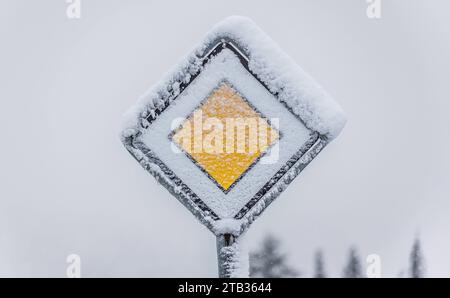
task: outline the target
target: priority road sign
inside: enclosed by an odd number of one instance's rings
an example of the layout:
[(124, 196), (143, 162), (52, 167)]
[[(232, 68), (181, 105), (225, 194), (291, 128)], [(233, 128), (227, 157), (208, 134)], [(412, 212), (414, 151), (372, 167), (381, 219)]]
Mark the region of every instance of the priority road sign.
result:
[(149, 172), (218, 237), (219, 255), (219, 269), (222, 276), (230, 276), (229, 268), (224, 267), (227, 257), (221, 257), (222, 249), (230, 246), (250, 225), (286, 188), (293, 180), (342, 129), (345, 124), (345, 117), (341, 109), (321, 87), (286, 55), (278, 46), (249, 19), (240, 17), (231, 17), (216, 25), (207, 35), (202, 43), (163, 80), (151, 88), (128, 114), (126, 124), (122, 133), (122, 141), (127, 149), (145, 169)]

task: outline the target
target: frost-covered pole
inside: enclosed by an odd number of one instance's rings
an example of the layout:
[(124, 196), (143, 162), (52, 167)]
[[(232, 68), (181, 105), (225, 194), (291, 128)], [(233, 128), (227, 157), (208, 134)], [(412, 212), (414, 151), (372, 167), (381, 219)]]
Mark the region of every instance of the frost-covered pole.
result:
[(217, 244), (218, 264), (218, 268), (219, 278), (231, 278), (233, 275), (233, 269), (234, 259), (237, 257), (233, 248), (234, 240), (234, 236), (230, 234), (225, 234), (217, 236)]
[(240, 238), (236, 238), (233, 234), (223, 234), (218, 236), (217, 237), (218, 270), (220, 278), (249, 277), (249, 271), (248, 254), (242, 243)]

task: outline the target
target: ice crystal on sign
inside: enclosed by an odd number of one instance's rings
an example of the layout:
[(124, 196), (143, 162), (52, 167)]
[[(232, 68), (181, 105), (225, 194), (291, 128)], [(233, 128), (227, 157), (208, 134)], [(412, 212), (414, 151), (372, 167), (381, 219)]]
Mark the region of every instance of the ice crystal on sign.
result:
[(279, 140), (280, 135), (261, 114), (254, 109), (230, 84), (223, 82), (212, 93), (177, 130), (173, 132), (172, 141), (181, 148), (223, 191), (227, 192), (268, 149)]

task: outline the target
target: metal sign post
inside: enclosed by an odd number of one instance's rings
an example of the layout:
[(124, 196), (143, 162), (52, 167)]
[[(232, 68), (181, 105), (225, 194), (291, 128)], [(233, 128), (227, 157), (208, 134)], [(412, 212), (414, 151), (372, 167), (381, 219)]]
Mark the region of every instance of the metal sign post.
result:
[(232, 246), (237, 244), (234, 241), (234, 236), (230, 234), (226, 234), (217, 236), (217, 243), (218, 265), (219, 278), (229, 278), (233, 276), (234, 270), (233, 266), (237, 261), (238, 256), (236, 255), (235, 250), (236, 248)]
[(216, 235), (220, 277), (235, 277), (242, 254), (239, 245), (240, 238), (252, 223), (284, 190), (293, 180), (341, 130), (345, 124), (345, 118), (341, 109), (319, 85), (299, 68), (277, 45), (250, 20), (242, 17), (231, 17), (218, 24), (208, 33), (203, 42), (162, 81), (150, 89), (129, 113), (122, 134), (122, 142), (135, 159)]

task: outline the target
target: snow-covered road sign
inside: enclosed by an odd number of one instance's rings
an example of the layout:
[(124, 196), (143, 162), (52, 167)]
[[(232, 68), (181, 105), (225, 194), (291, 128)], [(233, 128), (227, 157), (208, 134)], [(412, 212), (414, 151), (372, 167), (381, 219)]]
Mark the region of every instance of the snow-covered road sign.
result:
[(122, 135), (123, 142), (128, 150), (147, 170), (216, 235), (230, 234), (236, 237), (242, 233), (332, 139), (337, 136), (345, 124), (345, 118), (341, 109), (320, 86), (299, 67), (264, 33), (250, 20), (240, 17), (231, 17), (216, 25), (207, 35), (204, 41), (162, 81), (150, 89), (128, 113)]

